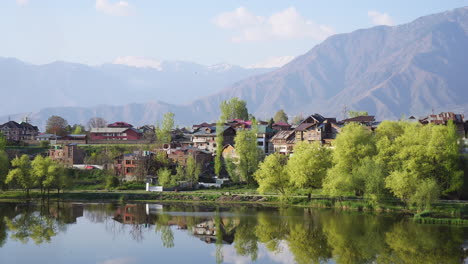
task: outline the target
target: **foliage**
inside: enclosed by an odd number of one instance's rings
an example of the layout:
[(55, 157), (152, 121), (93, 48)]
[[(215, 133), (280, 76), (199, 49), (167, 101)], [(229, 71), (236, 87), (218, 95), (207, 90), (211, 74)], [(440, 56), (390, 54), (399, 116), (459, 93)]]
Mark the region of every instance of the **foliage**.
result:
[(235, 143), (236, 151), (239, 157), (238, 169), (240, 178), (241, 180), (250, 184), (253, 183), (254, 178), (252, 177), (254, 172), (257, 170), (260, 159), (260, 154), (261, 150), (257, 146), (257, 139), (256, 132), (257, 134), (256, 122), (254, 119), (252, 122), (252, 128), (249, 130), (238, 130), (235, 139)]
[(282, 122), (287, 123), (288, 121), (288, 117), (282, 108), (281, 110), (280, 110), (275, 114), (274, 119), (273, 117), (275, 123)]
[(7, 153), (3, 150), (0, 149), (0, 185), (2, 190), (6, 190), (6, 186), (5, 181), (8, 174), (9, 169), (10, 165), (9, 159)]
[(293, 118), (293, 119), (291, 124), (296, 125), (300, 124), (304, 119), (303, 115), (301, 114), (297, 115)]
[(335, 140), (333, 145), (335, 148), (333, 152), (333, 161), (334, 165), (327, 173), (323, 186), (325, 193), (334, 196), (339, 196), (351, 191), (357, 195), (362, 195), (363, 193), (358, 188), (358, 183), (353, 181), (352, 172), (360, 163), (364, 158), (373, 156), (376, 154), (376, 150), (373, 137), (371, 131), (357, 124), (347, 124), (342, 130)]
[(48, 141), (41, 141), (40, 143), (40, 147), (45, 149), (49, 149), (50, 147), (50, 142)]
[(32, 180), (31, 161), (27, 155), (22, 155), (21, 157), (17, 157), (11, 161), (13, 169), (9, 171), (9, 172), (5, 181), (6, 184), (15, 183), (19, 185), (22, 188), (29, 194), (29, 190), (34, 186), (33, 178)]
[(171, 131), (174, 127), (174, 113), (170, 112), (168, 112), (164, 114), (164, 115), (161, 126), (157, 123), (155, 130), (156, 139), (156, 143), (160, 146), (171, 143), (172, 136), (171, 135)]
[(62, 117), (53, 115), (54, 116), (49, 117), (46, 124), (46, 133), (48, 133), (60, 136), (64, 136), (67, 134), (67, 130), (68, 122), (63, 118)]
[(74, 127), (72, 134), (79, 135), (79, 134), (83, 134), (84, 132), (84, 130), (82, 126), (80, 125), (75, 125), (75, 129)]
[(227, 120), (238, 119), (247, 120), (249, 116), (248, 111), (246, 106), (246, 102), (236, 97), (232, 98), (232, 99), (221, 102), (220, 106), (221, 116), (221, 120)]
[(285, 196), (290, 186), (290, 177), (285, 169), (287, 161), (287, 157), (278, 153), (274, 153), (274, 154), (267, 156), (265, 160), (259, 165), (259, 169), (255, 172), (254, 177), (259, 185), (258, 191), (263, 194), (267, 192), (272, 191), (279, 192), (283, 196)]
[(172, 187), (176, 185), (176, 181), (175, 177), (173, 177), (171, 172), (169, 169), (165, 168), (158, 170), (158, 183), (164, 187)]
[(5, 150), (5, 149), (7, 145), (7, 140), (5, 136), (4, 136), (2, 132), (0, 132), (0, 151)]
[(224, 164), (227, 172), (232, 182), (237, 183), (240, 181), (240, 180), (236, 165), (233, 159), (229, 157), (225, 159), (224, 160)]
[(193, 156), (189, 156), (186, 163), (185, 174), (185, 180), (189, 181), (192, 184), (197, 183), (199, 178), (199, 176), (201, 173), (201, 168), (200, 164), (197, 163)]
[(93, 117), (88, 121), (87, 125), (90, 130), (93, 128), (102, 128), (106, 127), (107, 123), (107, 121), (101, 117)]
[(312, 189), (322, 188), (322, 182), (326, 175), (328, 170), (332, 165), (332, 161), (331, 156), (332, 152), (329, 147), (322, 146), (320, 143), (314, 143), (300, 142), (295, 145), (294, 154), (290, 159), (286, 167), (286, 169), (290, 176), (292, 184), (297, 188), (301, 189), (308, 190), (309, 196)]
[(223, 134), (224, 130), (224, 125), (222, 121), (218, 121), (216, 127), (216, 139), (215, 168), (215, 174), (219, 176), (221, 172), (223, 163), (222, 162), (222, 155), (224, 140)]
[(366, 111), (349, 111), (348, 114), (349, 118), (352, 118), (360, 116), (367, 116), (368, 114), (368, 112)]

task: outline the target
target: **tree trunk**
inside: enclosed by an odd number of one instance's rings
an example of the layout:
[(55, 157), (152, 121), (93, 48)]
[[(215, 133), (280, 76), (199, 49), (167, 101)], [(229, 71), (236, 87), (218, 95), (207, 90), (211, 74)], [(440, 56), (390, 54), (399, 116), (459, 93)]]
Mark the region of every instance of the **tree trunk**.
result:
[(307, 198), (308, 196), (308, 202), (312, 201), (311, 200), (311, 194), (309, 191)]

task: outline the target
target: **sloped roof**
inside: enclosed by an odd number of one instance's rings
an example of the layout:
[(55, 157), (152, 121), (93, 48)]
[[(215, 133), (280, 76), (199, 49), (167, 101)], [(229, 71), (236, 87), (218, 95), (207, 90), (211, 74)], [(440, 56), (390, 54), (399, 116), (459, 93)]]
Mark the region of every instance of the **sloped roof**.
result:
[(288, 140), (287, 139), (290, 137), (296, 132), (292, 130), (288, 131), (280, 131), (273, 136), (271, 140), (273, 140), (277, 139), (279, 140), (284, 139)]
[(119, 128), (113, 127), (108, 127), (104, 128), (92, 128), (90, 132), (91, 133), (122, 133), (128, 130), (132, 130), (138, 133), (141, 133), (141, 131), (134, 128), (123, 127)]
[(355, 117), (343, 120), (342, 122), (348, 123), (349, 122), (375, 122), (375, 116), (359, 116)]
[(317, 125), (313, 123), (303, 123), (301, 124), (297, 127), (296, 127), (295, 131), (304, 131), (310, 128), (311, 127)]
[(279, 122), (274, 123), (272, 126), (281, 126), (288, 127), (292, 125), (287, 124), (287, 123), (279, 121)]

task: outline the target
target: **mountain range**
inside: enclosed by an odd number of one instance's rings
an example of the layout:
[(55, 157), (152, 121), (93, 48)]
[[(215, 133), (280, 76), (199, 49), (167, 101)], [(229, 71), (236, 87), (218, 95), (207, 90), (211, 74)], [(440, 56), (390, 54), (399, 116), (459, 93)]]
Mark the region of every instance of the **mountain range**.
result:
[[(140, 104), (129, 104), (122, 106), (66, 107), (44, 109), (31, 115), (31, 119), (43, 126), (45, 118), (53, 114), (63, 115), (71, 123), (84, 123), (92, 116), (99, 115), (111, 121), (124, 120), (138, 124), (153, 123), (160, 119), (164, 112), (171, 111), (175, 113), (179, 124), (188, 124), (203, 121), (214, 121), (219, 114), (218, 106), (221, 101), (234, 97), (238, 97), (246, 101), (250, 112), (261, 118), (270, 118), (278, 109), (284, 109), (289, 115), (319, 113), (328, 116), (343, 117), (343, 110), (365, 110), (381, 119), (395, 119), (405, 115), (425, 115), (431, 112), (450, 111), (468, 113), (468, 17), (468, 6), (445, 12), (421, 17), (409, 23), (396, 26), (380, 26), (332, 36), (302, 55), (280, 68), (246, 78), (208, 96), (202, 97), (187, 104), (173, 104), (156, 101)], [(132, 96), (118, 100), (136, 101)], [(109, 89), (109, 85), (101, 89)], [(30, 75), (24, 75), (24, 80)], [(120, 96), (114, 93), (115, 98)]]

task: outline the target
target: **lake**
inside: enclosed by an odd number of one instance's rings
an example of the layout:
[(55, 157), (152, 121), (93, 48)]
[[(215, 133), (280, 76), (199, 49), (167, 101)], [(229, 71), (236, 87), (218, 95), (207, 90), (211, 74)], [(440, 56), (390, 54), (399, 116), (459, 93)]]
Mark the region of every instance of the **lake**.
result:
[(278, 208), (259, 206), (178, 204), (180, 203), (156, 204), (66, 203), (52, 202), (48, 204), (14, 203), (0, 203), (0, 263), (73, 263), (120, 264), (147, 263), (464, 263), (468, 253), (468, 228), (464, 227), (424, 224), (415, 223), (409, 218), (401, 215), (385, 213), (376, 214), (346, 211), (296, 208), (292, 207)]

